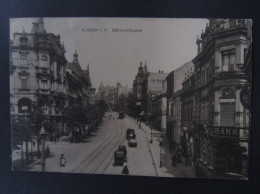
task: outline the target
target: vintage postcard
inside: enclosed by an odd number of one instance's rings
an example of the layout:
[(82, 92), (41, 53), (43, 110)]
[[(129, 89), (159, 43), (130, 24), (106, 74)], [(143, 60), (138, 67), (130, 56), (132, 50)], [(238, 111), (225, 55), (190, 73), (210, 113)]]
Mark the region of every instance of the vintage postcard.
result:
[(227, 19), (213, 18), (207, 19), (169, 18), (81, 18), (10, 18), (10, 102), (12, 165), (12, 170), (21, 171), (60, 172), (73, 173), (168, 177), (233, 179), (248, 180), (251, 115), (252, 19)]

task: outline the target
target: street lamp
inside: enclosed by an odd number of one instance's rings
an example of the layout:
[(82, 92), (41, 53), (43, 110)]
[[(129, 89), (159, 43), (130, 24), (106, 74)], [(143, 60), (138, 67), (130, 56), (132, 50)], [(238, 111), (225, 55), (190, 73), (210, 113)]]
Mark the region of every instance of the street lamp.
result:
[(41, 157), (42, 163), (41, 161), (42, 165), (42, 172), (45, 172), (45, 138), (47, 134), (43, 125), (42, 123), (42, 127), (39, 133), (41, 140)]
[(162, 166), (162, 149), (163, 139), (163, 135), (161, 135), (160, 140), (160, 169)]

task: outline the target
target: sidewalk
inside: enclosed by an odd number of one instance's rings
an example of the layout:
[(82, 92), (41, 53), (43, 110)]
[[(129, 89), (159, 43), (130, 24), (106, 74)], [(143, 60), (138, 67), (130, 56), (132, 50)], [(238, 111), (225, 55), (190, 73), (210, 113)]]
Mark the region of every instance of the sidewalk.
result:
[(182, 158), (182, 163), (176, 163), (175, 167), (172, 166), (172, 162), (171, 160), (172, 154), (170, 154), (168, 139), (165, 136), (165, 134), (163, 134), (164, 138), (163, 137), (162, 158), (162, 167), (160, 167), (160, 138), (161, 135), (159, 131), (153, 129), (152, 132), (152, 137), (153, 141), (154, 142), (150, 143), (151, 137), (151, 128), (144, 123), (142, 121), (141, 125), (141, 129), (146, 133), (146, 138), (149, 144), (158, 174), (158, 176), (169, 177), (173, 177), (192, 178), (196, 178), (196, 176), (195, 169), (190, 165), (185, 166), (185, 160), (186, 159)]

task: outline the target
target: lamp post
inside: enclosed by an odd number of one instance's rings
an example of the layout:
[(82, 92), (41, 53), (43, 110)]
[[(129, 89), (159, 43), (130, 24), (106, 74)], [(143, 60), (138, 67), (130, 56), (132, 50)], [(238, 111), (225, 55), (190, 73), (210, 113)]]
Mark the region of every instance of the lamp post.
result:
[(152, 132), (152, 125), (150, 123), (151, 133), (151, 138), (150, 143), (153, 143)]
[(162, 166), (162, 149), (163, 139), (163, 135), (161, 135), (160, 140), (160, 169)]
[(42, 172), (45, 172), (45, 138), (47, 134), (43, 125), (42, 123), (42, 127), (39, 133), (41, 140), (41, 157), (42, 163), (41, 161), (42, 167)]
[(150, 95), (148, 101), (150, 106), (150, 110), (149, 114), (150, 118), (149, 120), (150, 122), (151, 134), (151, 138), (150, 143), (153, 143), (152, 130), (152, 126), (153, 126), (151, 118), (152, 114), (152, 104), (150, 99)]

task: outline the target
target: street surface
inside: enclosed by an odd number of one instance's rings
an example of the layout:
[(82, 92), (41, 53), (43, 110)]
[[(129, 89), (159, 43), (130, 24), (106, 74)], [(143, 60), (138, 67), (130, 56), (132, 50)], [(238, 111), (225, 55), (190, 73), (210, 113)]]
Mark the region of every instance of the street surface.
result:
[[(130, 175), (151, 176), (158, 176), (158, 171), (155, 165), (154, 160), (149, 143), (147, 139), (147, 133), (138, 127), (137, 122), (132, 118), (126, 116), (124, 119), (118, 119), (118, 113), (114, 112), (110, 112), (113, 118), (109, 119), (109, 113), (106, 114), (102, 124), (94, 133), (93, 131), (91, 135), (84, 143), (69, 143), (69, 141), (60, 141), (56, 143), (50, 142), (46, 142), (46, 146), (48, 145), (52, 153), (52, 157), (46, 159), (46, 172), (64, 172), (77, 173), (100, 174), (116, 174), (121, 175), (123, 166), (114, 166), (114, 152), (118, 147), (120, 145), (126, 145), (127, 149), (127, 163)], [(126, 128), (135, 128), (137, 147), (128, 147), (128, 142), (126, 139)], [(65, 167), (61, 167), (59, 164), (59, 159), (62, 153), (64, 154), (67, 162)], [(40, 163), (37, 165), (33, 165), (31, 171), (41, 171), (41, 166)], [(159, 144), (157, 144), (158, 148)]]

